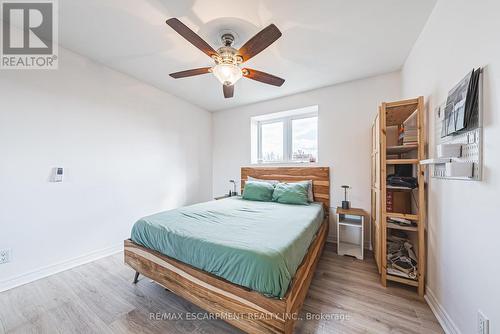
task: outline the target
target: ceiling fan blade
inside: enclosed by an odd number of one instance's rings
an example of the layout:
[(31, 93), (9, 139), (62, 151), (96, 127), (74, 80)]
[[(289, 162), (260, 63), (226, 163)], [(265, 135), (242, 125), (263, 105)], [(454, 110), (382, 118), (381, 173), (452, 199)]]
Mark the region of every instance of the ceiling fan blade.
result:
[(242, 69), (244, 77), (264, 83), (280, 87), (285, 81), (285, 80), (276, 76), (263, 72), (252, 69), (247, 68), (243, 68), (245, 69)]
[(282, 34), (278, 28), (274, 24), (270, 24), (269, 26), (265, 28), (254, 36), (249, 40), (238, 50), (238, 54), (243, 58), (243, 62), (247, 61), (262, 51), (270, 45), (279, 38)]
[(169, 74), (171, 77), (176, 79), (181, 78), (199, 75), (209, 73), (211, 68), (212, 67), (205, 67), (201, 68), (193, 69), (177, 72)]
[(198, 35), (188, 27), (176, 18), (171, 18), (166, 21), (166, 24), (172, 28), (183, 37), (192, 44), (210, 57), (218, 53), (206, 42)]
[(232, 98), (234, 95), (234, 85), (223, 85), (223, 89), (224, 97), (227, 98)]

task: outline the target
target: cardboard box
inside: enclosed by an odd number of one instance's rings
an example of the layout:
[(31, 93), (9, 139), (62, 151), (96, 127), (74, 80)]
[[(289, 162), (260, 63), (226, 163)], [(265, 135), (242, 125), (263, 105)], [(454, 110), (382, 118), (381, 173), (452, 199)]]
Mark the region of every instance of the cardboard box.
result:
[(411, 212), (411, 196), (410, 192), (391, 191), (389, 190), (387, 191), (386, 206), (386, 211), (389, 212), (408, 214), (412, 213)]

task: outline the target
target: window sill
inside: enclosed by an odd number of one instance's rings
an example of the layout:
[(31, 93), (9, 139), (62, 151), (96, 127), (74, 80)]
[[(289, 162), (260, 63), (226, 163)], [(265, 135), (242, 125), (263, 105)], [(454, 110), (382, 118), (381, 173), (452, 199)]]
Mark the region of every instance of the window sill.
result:
[(313, 166), (318, 165), (318, 162), (303, 162), (290, 161), (286, 162), (258, 162), (252, 163), (249, 165), (256, 166), (282, 166), (291, 165), (295, 166), (296, 165), (309, 166)]

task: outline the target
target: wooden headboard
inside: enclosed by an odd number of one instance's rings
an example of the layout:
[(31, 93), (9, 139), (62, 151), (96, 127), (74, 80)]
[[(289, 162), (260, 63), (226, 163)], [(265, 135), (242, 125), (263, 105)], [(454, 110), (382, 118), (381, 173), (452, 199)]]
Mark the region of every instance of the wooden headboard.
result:
[(243, 193), (245, 182), (249, 176), (256, 178), (270, 180), (277, 180), (281, 182), (288, 182), (308, 180), (313, 180), (313, 192), (315, 201), (321, 202), (324, 204), (325, 214), (328, 215), (330, 206), (330, 178), (329, 167), (241, 167), (241, 192)]

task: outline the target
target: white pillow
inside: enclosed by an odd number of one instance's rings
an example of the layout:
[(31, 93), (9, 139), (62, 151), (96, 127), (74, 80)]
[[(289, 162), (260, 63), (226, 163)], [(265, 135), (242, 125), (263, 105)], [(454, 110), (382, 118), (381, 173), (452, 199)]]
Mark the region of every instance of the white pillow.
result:
[(270, 184), (275, 185), (279, 183), (279, 181), (277, 180), (270, 180), (260, 179), (249, 176), (248, 175), (247, 181), (254, 181), (270, 183)]

